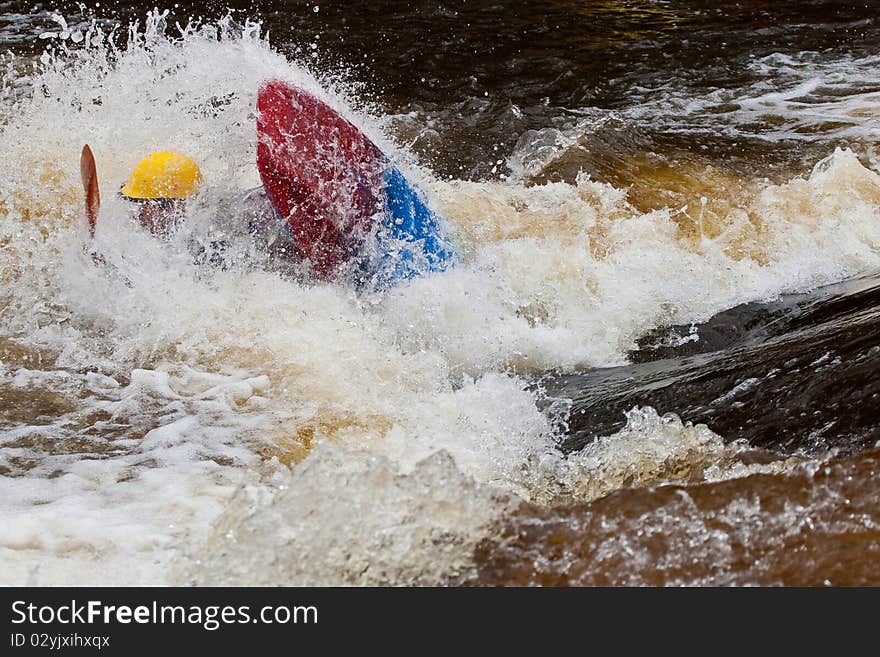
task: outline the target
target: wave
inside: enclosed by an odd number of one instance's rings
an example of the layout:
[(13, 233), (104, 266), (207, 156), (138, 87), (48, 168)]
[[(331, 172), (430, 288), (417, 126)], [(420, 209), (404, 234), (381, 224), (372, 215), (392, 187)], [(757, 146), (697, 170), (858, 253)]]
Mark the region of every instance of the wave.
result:
[[(0, 532), (0, 555), (13, 582), (81, 582), (99, 574), (83, 564), (104, 553), (101, 581), (375, 582), (432, 582), (453, 571), (464, 578), (475, 546), (510, 508), (527, 500), (544, 506), (594, 499), (622, 486), (651, 485), (705, 472), (750, 473), (720, 435), (642, 409), (605, 441), (567, 456), (560, 449), (571, 401), (549, 399), (534, 383), (543, 373), (624, 365), (641, 338), (662, 327), (699, 322), (735, 305), (809, 290), (880, 266), (880, 177), (848, 150), (836, 150), (804, 175), (777, 185), (690, 163), (633, 168), (632, 184), (599, 183), (582, 174), (571, 181), (536, 184), (526, 174), (495, 182), (438, 181), (384, 131), (385, 118), (365, 112), (356, 86), (320, 77), (272, 48), (256, 24), (224, 20), (173, 27), (154, 12), (141, 28), (107, 29), (96, 23), (43, 54), (22, 93), (4, 97), (0, 205), (0, 265), (3, 351), (0, 394), (32, 408), (27, 417), (5, 414), (0, 448), (5, 526)], [(355, 121), (426, 189), (433, 203), (450, 221), (464, 258), (459, 269), (413, 281), (384, 297), (360, 297), (342, 285), (312, 282), (253, 267), (246, 244), (235, 245), (238, 262), (221, 271), (194, 265), (185, 243), (220, 217), (222, 194), (256, 186), (254, 104), (258, 81), (273, 77), (287, 79), (320, 95)], [(124, 201), (112, 194), (144, 152), (172, 147), (196, 158), (206, 179), (207, 193), (174, 240), (159, 244), (135, 224)], [(105, 199), (94, 244), (110, 266), (96, 269), (81, 247), (86, 234), (78, 185), (78, 155), (84, 141), (95, 151)], [(530, 161), (540, 170), (579, 146), (576, 136), (562, 134)], [(351, 550), (337, 547), (344, 531)]]

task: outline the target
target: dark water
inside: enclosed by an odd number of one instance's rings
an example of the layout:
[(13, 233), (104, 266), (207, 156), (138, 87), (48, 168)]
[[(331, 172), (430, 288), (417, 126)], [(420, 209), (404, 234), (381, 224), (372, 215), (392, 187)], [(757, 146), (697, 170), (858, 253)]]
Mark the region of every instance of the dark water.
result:
[[(491, 175), (497, 159), (508, 155), (526, 131), (571, 125), (583, 114), (627, 109), (665, 97), (672, 88), (682, 97), (741, 88), (755, 81), (750, 62), (773, 53), (821, 53), (821, 58), (875, 54), (880, 35), (876, 4), (815, 0), (800, 2), (595, 1), (591, 2), (437, 2), (433, 0), (357, 2), (323, 2), (174, 3), (168, 22), (220, 15), (230, 8), (236, 17), (262, 20), (274, 45), (293, 58), (311, 62), (319, 73), (364, 84), (363, 101), (385, 113), (401, 114), (397, 133), (441, 175), (478, 178)], [(757, 124), (751, 132), (731, 138), (699, 115), (673, 126), (659, 116), (621, 131), (585, 136), (585, 151), (542, 172), (539, 178), (569, 179), (580, 169), (617, 183), (631, 183), (620, 163), (638, 154), (656, 151), (670, 157), (697, 158), (742, 171), (752, 171), (758, 161), (763, 175), (781, 175), (827, 152), (827, 142), (820, 147), (788, 140), (767, 145)], [(0, 43), (15, 52), (35, 52), (43, 45), (32, 36), (56, 27), (42, 10), (59, 9), (67, 16), (90, 16), (75, 3), (0, 3)], [(108, 23), (141, 19), (154, 3), (104, 2), (98, 15)], [(723, 101), (706, 113), (723, 111)], [(851, 146), (853, 140), (833, 140)]]
[[(640, 350), (631, 354), (633, 365), (555, 379), (547, 386), (550, 394), (574, 400), (565, 448), (577, 449), (594, 437), (613, 433), (624, 425), (622, 413), (635, 405), (667, 409), (694, 423), (704, 423), (722, 436), (747, 439), (752, 446), (807, 453), (835, 449), (851, 454), (870, 447), (880, 441), (880, 379), (877, 374), (880, 363), (880, 278), (873, 275), (820, 289), (815, 294), (790, 296), (776, 303), (753, 303), (722, 312), (705, 324), (666, 328), (644, 338)], [(681, 337), (697, 334), (700, 340), (670, 347), (670, 336)]]
[[(171, 17), (218, 16), (229, 5), (238, 17), (260, 17), (279, 51), (309, 63), (324, 76), (357, 84), (359, 101), (374, 114), (393, 115), (393, 133), (440, 176), (481, 181), (517, 173), (528, 183), (574, 180), (579, 172), (630, 190), (633, 204), (643, 211), (706, 194), (732, 204), (755, 180), (785, 181), (840, 146), (852, 148), (865, 164), (873, 161), (877, 115), (798, 114), (851, 98), (880, 92), (880, 75), (870, 62), (880, 51), (880, 5), (874, 2), (646, 2), (458, 2), (415, 1), (325, 2), (178, 4)], [(477, 553), (474, 584), (652, 584), (880, 584), (880, 512), (877, 482), (880, 423), (880, 274), (869, 271), (844, 282), (772, 301), (741, 304), (697, 325), (660, 327), (642, 338), (624, 366), (538, 377), (549, 398), (572, 400), (561, 447), (569, 453), (621, 429), (632, 406), (649, 406), (707, 426), (728, 441), (747, 439), (759, 460), (792, 456), (832, 460), (784, 474), (761, 474), (724, 481), (619, 490), (594, 502), (556, 508), (523, 505)], [(50, 5), (0, 1), (0, 45), (22, 56), (36, 55), (43, 47), (34, 36), (54, 26), (43, 11)], [(830, 66), (853, 61), (852, 78), (833, 77), (748, 120), (737, 113), (745, 98), (796, 87)], [(102, 21), (125, 23), (152, 7), (152, 3), (115, 3), (101, 11)], [(721, 182), (670, 178), (668, 168), (683, 163), (697, 170), (708, 165)], [(533, 167), (528, 157), (563, 133), (575, 144)], [(765, 69), (755, 63), (772, 55), (790, 59), (791, 63)], [(60, 4), (69, 18), (79, 10)], [(52, 399), (39, 412), (53, 414)]]

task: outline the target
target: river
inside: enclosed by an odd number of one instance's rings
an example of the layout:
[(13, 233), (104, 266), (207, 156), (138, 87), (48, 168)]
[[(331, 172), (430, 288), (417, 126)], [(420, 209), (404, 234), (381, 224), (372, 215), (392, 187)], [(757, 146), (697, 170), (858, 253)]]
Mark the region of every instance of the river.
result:
[[(167, 11), (139, 1), (83, 6), (1, 0), (0, 7), (0, 546), (2, 584), (502, 585), (880, 585), (880, 154), (880, 14), (874, 3), (649, 1), (343, 2), (178, 3)], [(460, 264), (377, 295), (263, 266), (253, 244), (233, 241), (227, 267), (194, 263), (189, 245), (214, 233), (229, 194), (257, 186), (255, 100), (261, 81), (281, 78), (319, 94), (372, 138), (421, 189), (448, 225), (460, 252)], [(206, 184), (178, 233), (161, 242), (139, 227), (118, 190), (141, 157), (154, 150), (180, 150), (199, 162)], [(107, 266), (89, 258), (78, 163), (84, 142), (95, 152), (103, 203), (93, 244)]]

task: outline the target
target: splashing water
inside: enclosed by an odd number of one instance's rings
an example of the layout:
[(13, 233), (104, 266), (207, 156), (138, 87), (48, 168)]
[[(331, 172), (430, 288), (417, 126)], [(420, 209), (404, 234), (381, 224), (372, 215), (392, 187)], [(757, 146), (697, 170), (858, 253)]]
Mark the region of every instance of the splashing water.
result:
[[(126, 31), (93, 24), (62, 29), (27, 81), (29, 91), (12, 93), (14, 66), (4, 79), (0, 208), (0, 400), (0, 466), (4, 522), (0, 534), (0, 560), (6, 583), (155, 583), (167, 581), (258, 583), (455, 583), (471, 575), (470, 554), (496, 523), (524, 501), (547, 506), (597, 499), (620, 487), (724, 479), (760, 471), (786, 472), (794, 463), (781, 459), (757, 467), (737, 459), (748, 447), (646, 409), (632, 412), (626, 429), (566, 458), (557, 448), (568, 407), (544, 398), (533, 379), (548, 370), (574, 371), (623, 363), (638, 339), (659, 326), (702, 321), (733, 305), (814, 288), (880, 265), (880, 178), (848, 150), (836, 150), (806, 175), (778, 185), (725, 175), (712, 178), (685, 164), (654, 185), (666, 189), (671, 175), (682, 181), (681, 204), (647, 209), (630, 191), (580, 175), (573, 183), (529, 184), (525, 173), (503, 182), (437, 181), (383, 131), (388, 120), (358, 111), (357, 87), (317, 76), (272, 48), (256, 23), (222, 20), (171, 27), (158, 11)], [(277, 77), (301, 85), (347, 115), (427, 189), (434, 206), (449, 219), (464, 258), (460, 268), (407, 283), (385, 296), (361, 298), (342, 284), (319, 283), (252, 266), (251, 245), (236, 243), (232, 265), (221, 271), (193, 264), (186, 242), (227, 213), (217, 198), (256, 186), (254, 102), (259, 81)], [(134, 221), (125, 202), (114, 194), (143, 153), (171, 147), (197, 159), (206, 180), (205, 199), (189, 214), (185, 228), (169, 242), (156, 241)], [(97, 157), (104, 201), (94, 244), (109, 266), (97, 269), (81, 247), (86, 237), (78, 178), (79, 148), (88, 141)], [(572, 138), (532, 157), (540, 170), (577, 143)]]

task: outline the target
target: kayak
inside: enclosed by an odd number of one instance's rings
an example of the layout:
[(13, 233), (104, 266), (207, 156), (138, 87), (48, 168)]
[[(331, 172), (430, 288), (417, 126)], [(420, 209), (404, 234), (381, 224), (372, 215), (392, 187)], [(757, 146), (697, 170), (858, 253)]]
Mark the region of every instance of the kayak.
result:
[(359, 283), (371, 289), (385, 289), (424, 273), (446, 270), (455, 261), (455, 251), (445, 228), (445, 222), (429, 208), (424, 196), (365, 134), (339, 113), (312, 94), (286, 82), (273, 79), (260, 87), (257, 102), (257, 165), (267, 195), (318, 276), (328, 279), (338, 273), (346, 263), (357, 263)]

